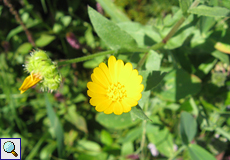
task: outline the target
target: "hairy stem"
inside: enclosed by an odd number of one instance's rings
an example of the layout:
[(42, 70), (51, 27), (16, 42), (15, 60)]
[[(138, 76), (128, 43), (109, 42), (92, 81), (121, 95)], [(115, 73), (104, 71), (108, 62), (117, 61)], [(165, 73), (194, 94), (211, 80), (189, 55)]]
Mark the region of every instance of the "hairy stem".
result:
[(80, 62), (95, 58), (95, 57), (111, 54), (113, 54), (117, 52), (116, 50), (108, 50), (110, 51), (105, 51), (90, 55), (86, 56), (73, 59), (61, 61), (58, 62), (58, 66), (63, 65), (74, 63)]
[(33, 45), (31, 46), (36, 47), (35, 43), (34, 42), (33, 38), (31, 34), (25, 25), (22, 21), (18, 13), (14, 8), (10, 1), (11, 0), (3, 0), (4, 4), (8, 7), (12, 15), (14, 15), (16, 20), (22, 27), (26, 34), (28, 41)]

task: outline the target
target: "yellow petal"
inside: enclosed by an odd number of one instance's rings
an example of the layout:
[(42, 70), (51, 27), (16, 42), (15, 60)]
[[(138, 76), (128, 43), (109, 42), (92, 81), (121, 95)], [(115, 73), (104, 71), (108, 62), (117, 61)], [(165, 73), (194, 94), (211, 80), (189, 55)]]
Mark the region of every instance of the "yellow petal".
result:
[(99, 112), (101, 112), (105, 110), (110, 107), (110, 106), (112, 102), (110, 99), (107, 99), (101, 103), (97, 105), (95, 109)]
[(112, 84), (112, 79), (108, 68), (106, 64), (102, 62), (102, 63), (99, 64), (99, 68), (103, 71), (107, 78), (110, 84), (111, 82)]
[(96, 67), (93, 72), (94, 72), (91, 76), (93, 83), (95, 81), (97, 83), (102, 85), (100, 86), (104, 86), (102, 87), (107, 88), (110, 84), (106, 76), (102, 70), (98, 67)]
[(104, 111), (105, 114), (109, 114), (113, 113), (114, 109), (113, 111), (114, 107), (114, 102), (112, 102), (110, 106), (106, 109)]
[(124, 62), (122, 60), (118, 60), (116, 61), (115, 72), (115, 79), (117, 79), (118, 80), (120, 73), (123, 69), (124, 67)]
[(96, 106), (102, 103), (108, 99), (108, 98), (104, 96), (105, 97), (92, 97), (89, 102), (91, 102), (89, 103), (93, 106)]
[(105, 94), (106, 93), (106, 89), (104, 88), (100, 85), (96, 83), (92, 82), (88, 82), (87, 84), (87, 88), (92, 91), (96, 93)]
[(131, 85), (129, 89), (128, 87), (126, 91), (127, 91), (127, 96), (130, 97), (135, 97), (140, 94), (143, 90), (144, 89), (144, 85), (143, 84), (139, 84), (141, 85), (138, 85), (132, 88)]
[(87, 90), (87, 93), (89, 97), (104, 97), (106, 95), (104, 94), (96, 93), (90, 90)]
[(142, 95), (141, 93), (136, 93), (138, 94), (135, 94), (129, 97), (128, 95), (128, 97), (133, 99), (137, 101), (139, 101), (141, 99)]
[(112, 83), (116, 83), (117, 81), (115, 67), (116, 62), (116, 58), (114, 56), (110, 56), (108, 60), (108, 66), (112, 81)]
[(134, 91), (133, 92), (137, 90), (139, 90), (140, 84), (140, 83), (142, 80), (142, 76), (138, 75), (138, 71), (135, 69), (134, 69), (131, 74), (129, 78), (129, 79), (125, 85), (126, 89), (130, 91)]
[(27, 76), (24, 81), (20, 88), (18, 89), (22, 92), (20, 92), (21, 94), (25, 92), (27, 90), (35, 85), (40, 81), (43, 79), (39, 76), (32, 73), (30, 74), (32, 75)]
[(137, 100), (133, 99), (129, 97), (127, 97), (123, 99), (124, 102), (132, 107), (137, 105), (138, 104)]
[(131, 63), (126, 63), (123, 69), (123, 71), (122, 69), (119, 75), (118, 80), (120, 83), (125, 85), (127, 81), (128, 81), (130, 76), (132, 72), (132, 70), (133, 68)]
[(113, 105), (114, 114), (119, 115), (121, 115), (123, 112), (123, 108), (120, 102), (115, 102), (111, 105)]
[(125, 102), (127, 101), (121, 101), (121, 103), (123, 107), (125, 113), (129, 112), (131, 110), (131, 106), (130, 105)]

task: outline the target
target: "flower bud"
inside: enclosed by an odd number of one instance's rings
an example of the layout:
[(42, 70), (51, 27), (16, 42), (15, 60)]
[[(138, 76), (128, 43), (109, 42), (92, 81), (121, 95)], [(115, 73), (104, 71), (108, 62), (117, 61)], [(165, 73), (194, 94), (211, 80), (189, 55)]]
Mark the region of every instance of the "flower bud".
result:
[(25, 70), (30, 74), (24, 81), (22, 85), (19, 89), (21, 92), (21, 94), (25, 92), (28, 89), (40, 82), (39, 84), (41, 87), (42, 92), (47, 90), (53, 92), (51, 91), (57, 90), (60, 84), (61, 80), (61, 76), (58, 71), (57, 66), (54, 62), (51, 61), (51, 60), (45, 52), (41, 50), (38, 50), (31, 53), (31, 57), (29, 57), (28, 61), (25, 65)]

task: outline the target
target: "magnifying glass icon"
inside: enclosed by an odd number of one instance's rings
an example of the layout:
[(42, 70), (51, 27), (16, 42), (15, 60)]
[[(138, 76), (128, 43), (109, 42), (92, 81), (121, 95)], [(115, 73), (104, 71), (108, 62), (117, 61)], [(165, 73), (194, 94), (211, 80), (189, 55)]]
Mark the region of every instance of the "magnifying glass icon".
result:
[(16, 158), (18, 155), (14, 150), (15, 150), (15, 146), (13, 142), (9, 141), (8, 141), (4, 143), (3, 147), (4, 151), (8, 153), (12, 153)]

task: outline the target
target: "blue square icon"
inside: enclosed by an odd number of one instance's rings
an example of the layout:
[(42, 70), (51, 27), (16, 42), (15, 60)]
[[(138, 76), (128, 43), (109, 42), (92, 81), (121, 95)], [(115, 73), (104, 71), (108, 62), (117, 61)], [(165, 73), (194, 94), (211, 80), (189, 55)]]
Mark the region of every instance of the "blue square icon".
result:
[(1, 148), (0, 155), (0, 160), (21, 160), (21, 138), (0, 138), (0, 144)]

